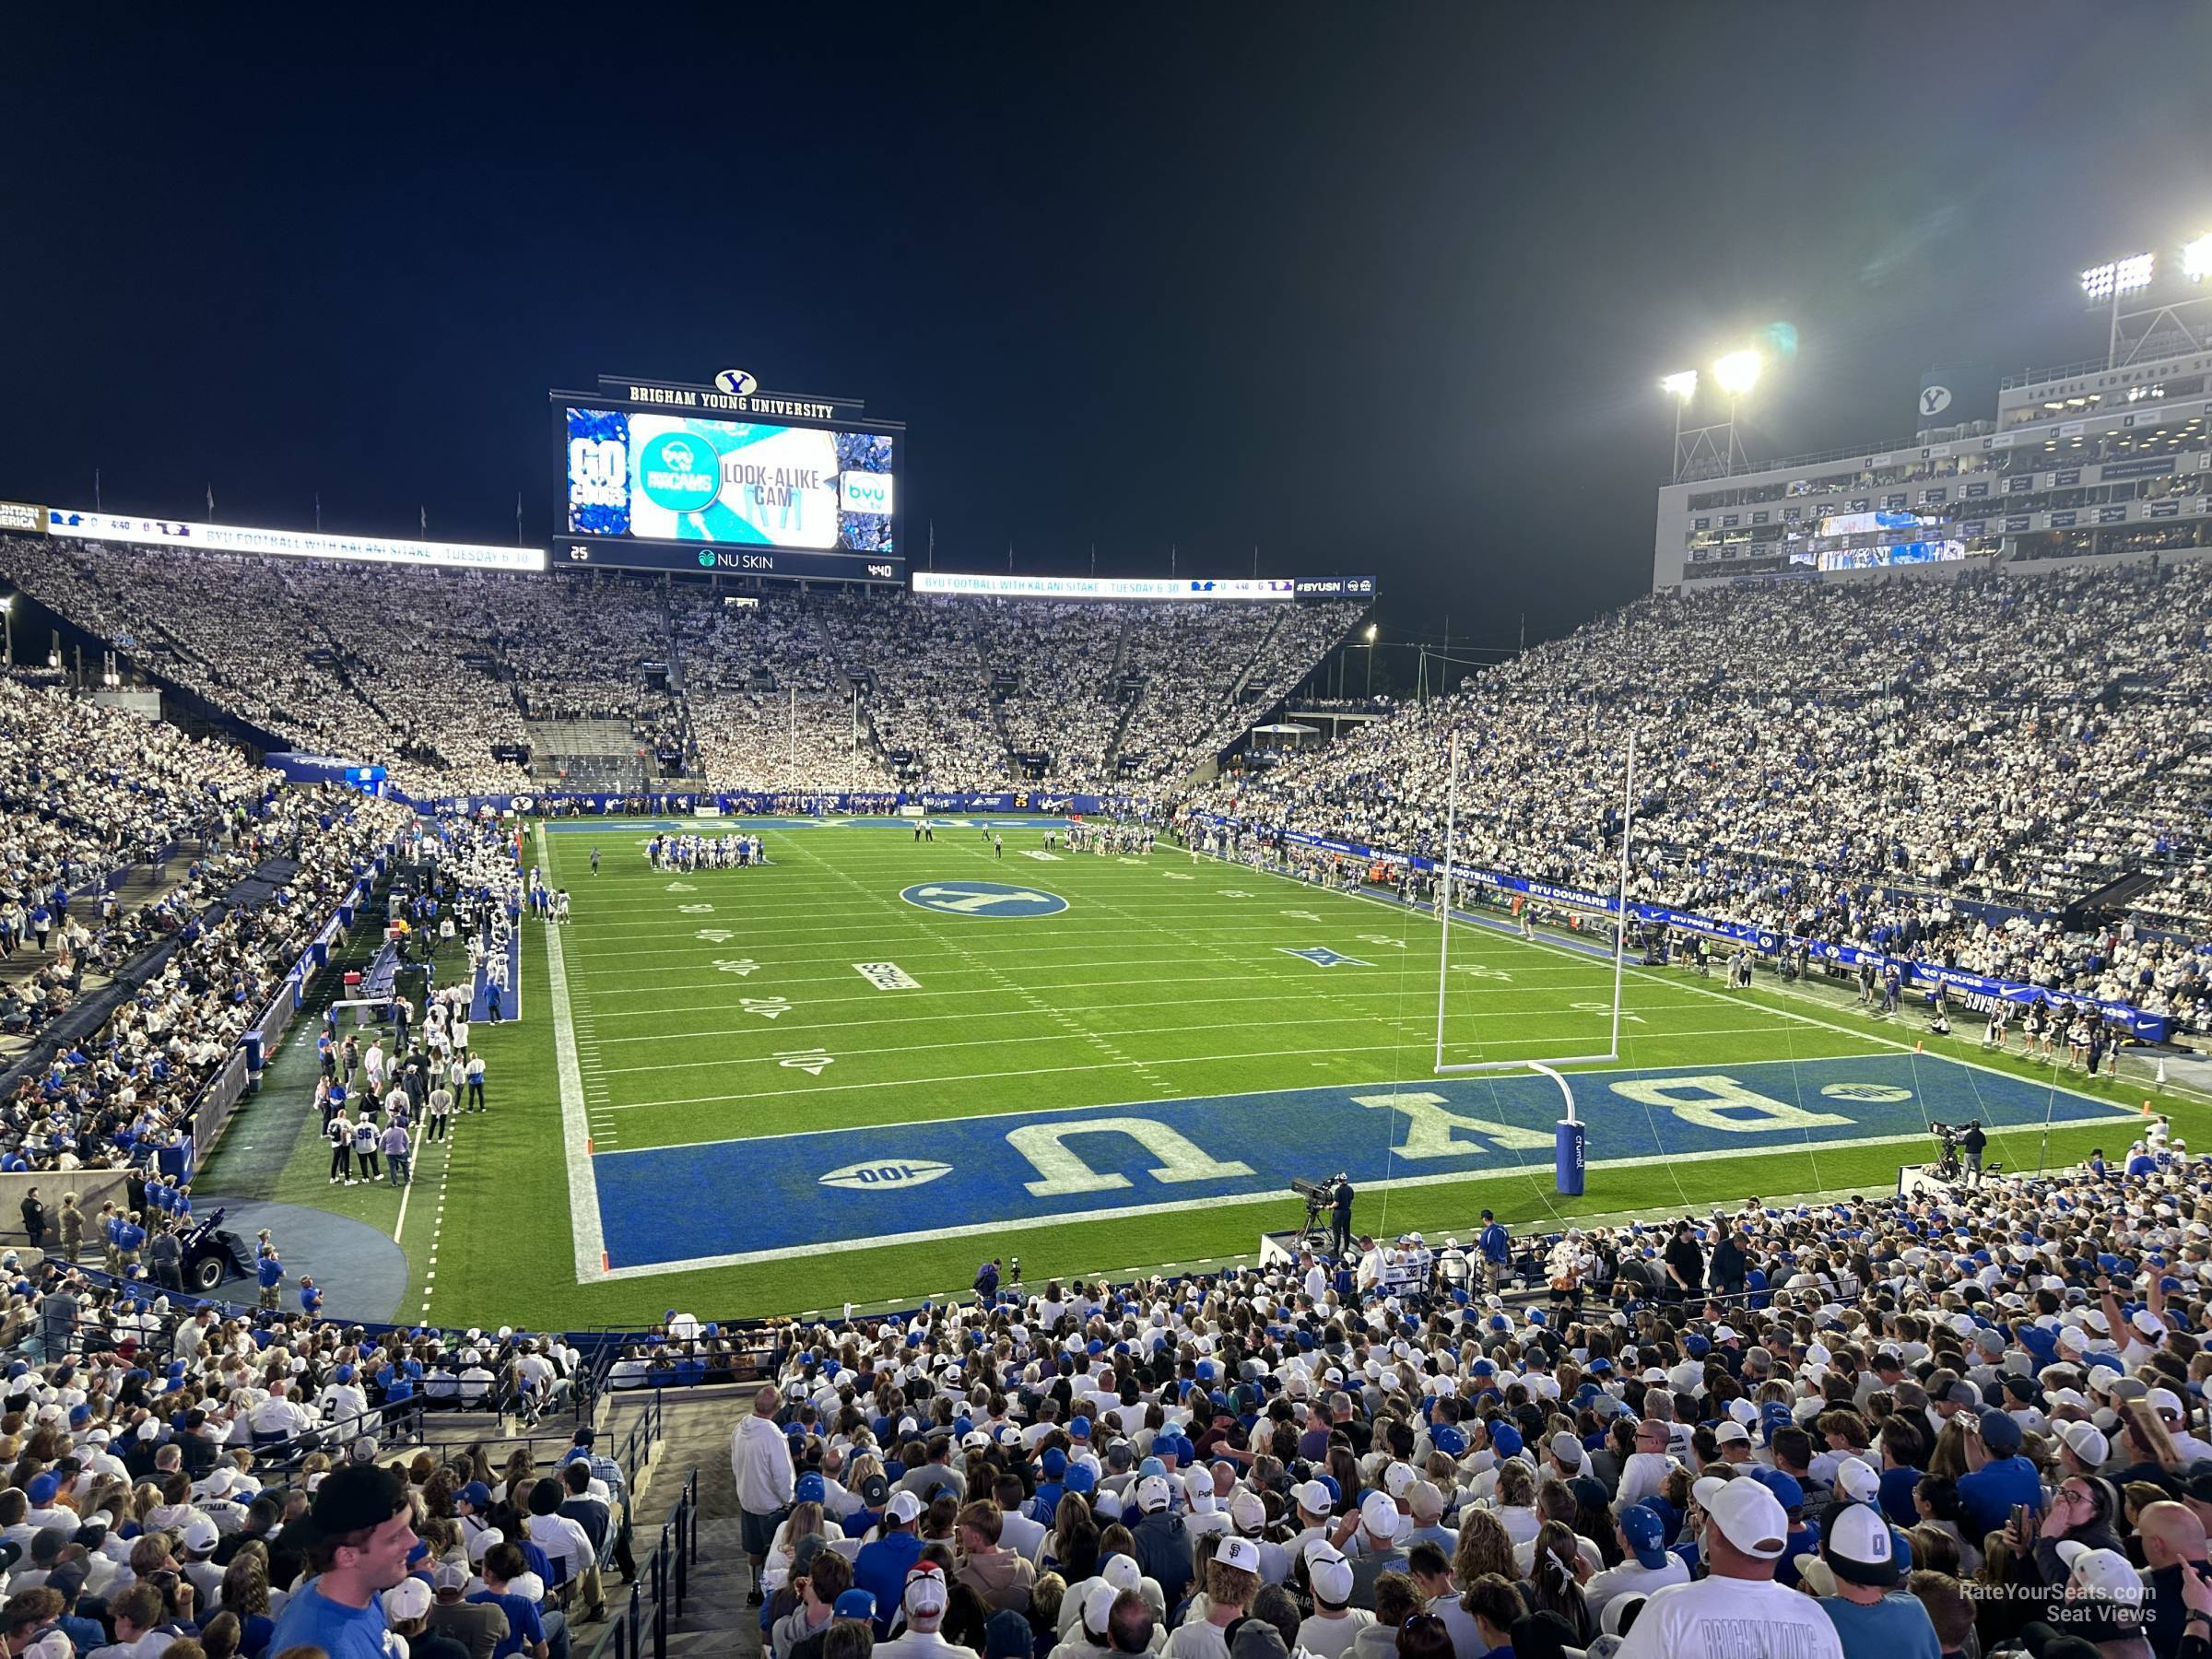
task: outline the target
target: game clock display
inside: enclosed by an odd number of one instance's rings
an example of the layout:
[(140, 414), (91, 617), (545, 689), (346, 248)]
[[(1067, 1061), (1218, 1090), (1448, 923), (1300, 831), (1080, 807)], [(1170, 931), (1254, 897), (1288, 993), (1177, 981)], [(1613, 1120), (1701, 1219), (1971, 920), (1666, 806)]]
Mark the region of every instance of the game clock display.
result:
[(859, 553), (894, 554), (894, 440), (889, 435), (571, 406), (566, 408), (568, 526), (571, 535)]

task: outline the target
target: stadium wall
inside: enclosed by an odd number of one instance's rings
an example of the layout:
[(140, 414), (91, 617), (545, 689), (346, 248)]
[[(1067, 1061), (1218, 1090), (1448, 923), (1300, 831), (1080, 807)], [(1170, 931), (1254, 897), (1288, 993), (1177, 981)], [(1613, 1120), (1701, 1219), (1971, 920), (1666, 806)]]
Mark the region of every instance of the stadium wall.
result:
[(93, 1222), (103, 1205), (111, 1202), (127, 1209), (129, 1182), (126, 1172), (115, 1170), (82, 1169), (75, 1171), (0, 1174), (0, 1245), (15, 1248), (28, 1247), (30, 1240), (22, 1224), (21, 1203), (35, 1187), (46, 1207), (49, 1246), (58, 1240), (63, 1194), (73, 1192), (78, 1194), (85, 1217), (88, 1240), (95, 1242)]

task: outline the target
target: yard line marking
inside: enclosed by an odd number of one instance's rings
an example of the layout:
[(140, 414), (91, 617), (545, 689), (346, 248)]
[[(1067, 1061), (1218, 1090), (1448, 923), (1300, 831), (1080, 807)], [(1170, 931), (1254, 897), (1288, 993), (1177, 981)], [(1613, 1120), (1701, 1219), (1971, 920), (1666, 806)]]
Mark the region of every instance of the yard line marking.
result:
[[(593, 1282), (606, 1273), (606, 1262), (599, 1201), (589, 1147), (592, 1132), (585, 1105), (559, 927), (543, 928), (552, 1008), (576, 1283)], [(550, 862), (543, 820), (536, 830), (540, 865)]]
[[(1069, 1018), (1062, 1030), (1024, 1036), (994, 1037), (841, 1050), (841, 1060), (870, 1055), (936, 1052), (970, 1046), (996, 1046), (1085, 1041), (1119, 1054), (1109, 1040), (1124, 1036), (1171, 1035), (1218, 1030), (1252, 1031), (1271, 1025), (1300, 1028), (1326, 1023), (1377, 1024), (1376, 1017), (1367, 1014), (1325, 1015), (1301, 1013), (1295, 1018), (1268, 1022), (1242, 1019), (1190, 1026), (1092, 1030)], [(759, 1063), (763, 1055), (723, 1054), (682, 1061), (604, 1067), (607, 1076), (637, 1074)], [(781, 1040), (801, 1030), (856, 1030), (869, 1022), (837, 1022), (832, 1024), (778, 1029), (773, 1034), (752, 1028), (732, 1029), (712, 1035), (761, 1037)], [(1265, 1053), (1303, 1054), (1399, 1050), (1418, 1042), (1412, 1037), (1394, 1043), (1349, 1048), (1272, 1050)], [(1694, 1037), (1760, 1033), (1771, 1029), (1761, 1025), (1749, 1027), (1707, 1028), (1665, 1033), (1670, 1037)], [(1255, 1058), (1264, 1055), (1206, 1053), (1131, 1064), (1200, 1064), (1218, 1059)], [(1027, 1008), (1005, 1011), (1043, 1017), (1045, 1010)]]
[[(1383, 1044), (1363, 1045), (1329, 1045), (1322, 1048), (1296, 1049), (1273, 1048), (1258, 1052), (1158, 1058), (1143, 1063), (1132, 1061), (1009, 1070), (924, 1078), (906, 1077), (869, 1082), (821, 1086), (804, 1090), (807, 1095), (869, 1088), (932, 1087), (1055, 1073), (1218, 1064), (1241, 1060), (1297, 1056), (1399, 1053), (1408, 1045), (1405, 1041)], [(787, 1098), (792, 1091), (788, 1088), (655, 1100), (617, 1104), (611, 1110), (630, 1111), (753, 1100)], [(679, 1146), (696, 1143), (680, 1141), (666, 1144)], [(1397, 1086), (1405, 1086), (1412, 1080), (1400, 1078)]]

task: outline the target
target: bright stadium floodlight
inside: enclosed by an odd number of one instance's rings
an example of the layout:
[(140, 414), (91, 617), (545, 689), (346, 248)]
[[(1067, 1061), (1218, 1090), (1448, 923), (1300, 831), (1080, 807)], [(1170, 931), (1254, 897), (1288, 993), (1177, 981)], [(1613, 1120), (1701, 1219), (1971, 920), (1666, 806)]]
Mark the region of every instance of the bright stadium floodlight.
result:
[(2090, 300), (2099, 301), (2146, 289), (2151, 285), (2155, 275), (2155, 253), (2144, 253), (2084, 269), (2080, 275), (2084, 296)]
[(2212, 232), (2191, 241), (2183, 248), (2181, 256), (2183, 276), (2190, 281), (2200, 282), (2212, 277)]
[(1748, 392), (1756, 383), (1764, 364), (1758, 352), (1747, 349), (1728, 354), (1715, 361), (1712, 371), (1716, 383), (1733, 398)]
[(1663, 378), (1660, 383), (1664, 392), (1685, 403), (1694, 397), (1700, 378), (1697, 371), (1691, 370), (1670, 374)]

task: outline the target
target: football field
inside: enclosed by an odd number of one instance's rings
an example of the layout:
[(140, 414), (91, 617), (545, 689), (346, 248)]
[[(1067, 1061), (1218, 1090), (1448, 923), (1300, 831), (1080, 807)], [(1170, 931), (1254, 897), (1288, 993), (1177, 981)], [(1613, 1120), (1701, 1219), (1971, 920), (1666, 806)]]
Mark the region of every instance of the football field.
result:
[(648, 868), (643, 845), (657, 829), (730, 833), (735, 824), (567, 821), (534, 830), (529, 852), (572, 900), (567, 927), (528, 926), (520, 1023), (478, 1035), (494, 1072), (494, 1116), (466, 1122), (441, 1180), (440, 1212), (494, 1213), (434, 1238), (435, 1317), (570, 1325), (652, 1323), (674, 1306), (705, 1318), (762, 1315), (964, 1291), (980, 1259), (1019, 1255), (1027, 1281), (1244, 1255), (1302, 1213), (1288, 1182), (1350, 1172), (1361, 1231), (1465, 1230), (1485, 1206), (1524, 1232), (1578, 1215), (1738, 1202), (1745, 1194), (1893, 1188), (1898, 1164), (1925, 1160), (1930, 1120), (1981, 1116), (2008, 1166), (2070, 1160), (2127, 1131), (2119, 1088), (2072, 1089), (2018, 1062), (1975, 1065), (1971, 1043), (1915, 1053), (1915, 1026), (1876, 1026), (1850, 1011), (1678, 972), (1628, 971), (1619, 1059), (1569, 1075), (1589, 1136), (1588, 1193), (1570, 1201), (1553, 1191), (1557, 1083), (1526, 1071), (1434, 1076), (1441, 968), (1447, 1061), (1501, 1061), (1605, 1053), (1612, 1018), (1610, 956), (1470, 924), (1454, 926), (1446, 963), (1434, 919), (1394, 903), (1189, 855), (1166, 842), (1148, 856), (1047, 852), (1045, 820), (935, 820), (934, 841), (916, 842), (911, 820), (762, 820), (767, 866), (684, 873)]

